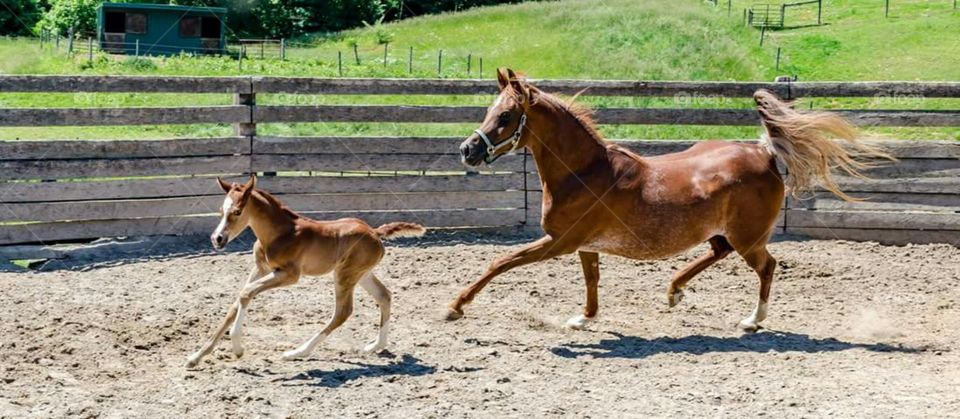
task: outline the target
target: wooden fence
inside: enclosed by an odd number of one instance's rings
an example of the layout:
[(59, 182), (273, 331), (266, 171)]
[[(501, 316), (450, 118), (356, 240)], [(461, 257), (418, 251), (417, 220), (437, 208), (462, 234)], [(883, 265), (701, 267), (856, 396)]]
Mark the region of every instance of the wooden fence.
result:
[[(80, 240), (101, 237), (209, 233), (222, 196), (212, 176), (241, 180), (244, 172), (277, 173), (260, 179), (260, 186), (277, 194), (293, 208), (319, 218), (358, 216), (374, 224), (395, 220), (413, 220), (432, 227), (537, 227), (540, 208), (539, 183), (532, 160), (522, 154), (503, 157), (493, 166), (468, 172), (458, 161), (458, 138), (272, 137), (256, 135), (258, 122), (480, 122), (486, 108), (469, 106), (329, 105), (312, 106), (256, 105), (257, 93), (364, 95), (459, 95), (496, 93), (495, 83), (479, 80), (318, 79), (310, 78), (0, 76), (0, 92), (123, 92), (235, 94), (235, 105), (217, 106), (148, 108), (78, 108), (0, 109), (0, 126), (64, 126), (223, 123), (236, 125), (236, 136), (225, 138), (113, 141), (0, 141), (0, 245)], [(872, 171), (876, 181), (843, 180), (844, 188), (869, 201), (851, 204), (820, 194), (809, 200), (786, 200), (779, 231), (820, 237), (889, 242), (949, 242), (960, 246), (960, 145), (955, 142), (897, 142), (888, 144), (901, 163)], [(570, 94), (587, 88), (590, 96), (637, 96), (714, 95), (748, 98), (757, 88), (769, 88), (784, 97), (868, 97), (878, 95), (960, 98), (960, 83), (793, 83), (574, 81), (536, 81), (544, 90)], [(748, 109), (676, 109), (608, 108), (597, 111), (602, 124), (757, 125), (755, 112)], [(850, 110), (841, 112), (857, 124), (871, 126), (960, 126), (960, 112), (953, 110)], [(690, 141), (630, 141), (623, 144), (645, 155), (661, 154), (689, 147)]]

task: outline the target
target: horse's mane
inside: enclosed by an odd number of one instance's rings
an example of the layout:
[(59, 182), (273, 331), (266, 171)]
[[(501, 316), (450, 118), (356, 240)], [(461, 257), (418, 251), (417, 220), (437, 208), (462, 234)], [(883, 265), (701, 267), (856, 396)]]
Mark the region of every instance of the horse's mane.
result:
[(271, 194), (263, 190), (259, 189), (255, 189), (254, 192), (260, 196), (270, 204), (270, 205), (280, 209), (283, 213), (287, 215), (293, 219), (301, 218), (301, 215), (284, 204), (278, 199)]
[[(577, 97), (582, 93), (582, 91), (573, 96), (568, 100), (564, 101), (554, 95), (547, 93), (532, 85), (527, 84), (528, 89), (534, 93), (534, 104), (542, 104), (560, 113), (565, 113), (572, 117), (588, 134), (589, 137), (608, 149), (614, 150), (641, 162), (642, 157), (631, 151), (617, 144), (609, 142), (602, 136), (597, 128), (597, 124), (594, 117), (595, 111), (592, 107), (576, 101)], [(508, 91), (515, 99), (519, 99), (519, 93), (514, 90), (511, 86), (507, 86)]]

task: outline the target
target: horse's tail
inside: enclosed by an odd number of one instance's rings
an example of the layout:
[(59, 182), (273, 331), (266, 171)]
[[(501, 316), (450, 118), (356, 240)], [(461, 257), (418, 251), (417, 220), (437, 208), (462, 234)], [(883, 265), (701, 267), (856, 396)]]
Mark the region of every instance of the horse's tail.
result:
[[(784, 182), (791, 194), (796, 197), (816, 186), (820, 186), (847, 201), (858, 201), (843, 192), (831, 174), (832, 168), (837, 168), (848, 175), (865, 179), (862, 170), (877, 166), (871, 159), (886, 159), (892, 161), (896, 159), (878, 147), (857, 141), (857, 129), (840, 116), (827, 112), (803, 112), (793, 109), (789, 103), (782, 101), (769, 91), (761, 89), (754, 93), (754, 97), (761, 120), (766, 132), (761, 141), (774, 156), (780, 159), (787, 169), (787, 177)], [(838, 137), (843, 142), (830, 140), (827, 135)]]
[(381, 239), (388, 239), (398, 237), (419, 237), (425, 234), (426, 228), (418, 224), (406, 222), (393, 222), (382, 225), (374, 230)]

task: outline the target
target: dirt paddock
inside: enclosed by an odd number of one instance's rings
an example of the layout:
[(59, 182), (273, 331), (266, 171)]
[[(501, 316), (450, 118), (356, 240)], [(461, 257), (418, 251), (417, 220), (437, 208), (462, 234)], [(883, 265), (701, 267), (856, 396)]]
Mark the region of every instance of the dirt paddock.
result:
[(945, 245), (890, 247), (869, 243), (787, 240), (771, 244), (771, 252), (779, 261), (766, 330), (744, 336), (734, 325), (752, 310), (757, 294), (757, 278), (741, 259), (733, 255), (698, 276), (680, 306), (668, 310), (665, 293), (671, 274), (706, 249), (702, 247), (666, 261), (640, 262), (601, 256), (600, 319), (585, 332), (561, 328), (567, 318), (580, 312), (584, 291), (576, 255), (517, 269), (494, 281), (458, 322), (441, 321), (440, 309), (494, 258), (528, 237), (450, 235), (393, 244), (377, 272), (394, 294), (395, 311), (389, 351), (378, 356), (362, 354), (358, 348), (375, 335), (376, 309), (370, 297), (360, 291), (354, 316), (307, 360), (284, 363), (278, 355), (302, 342), (330, 317), (333, 289), (328, 278), (307, 278), (295, 287), (265, 293), (254, 301), (247, 320), (246, 355), (235, 360), (226, 341), (194, 371), (183, 368), (186, 359), (224, 314), (248, 268), (250, 254), (237, 253), (145, 258), (104, 266), (48, 266), (45, 272), (0, 274), (0, 417), (163, 417), (200, 416), (339, 417), (507, 417), (740, 416), (941, 417), (960, 415), (960, 249)]

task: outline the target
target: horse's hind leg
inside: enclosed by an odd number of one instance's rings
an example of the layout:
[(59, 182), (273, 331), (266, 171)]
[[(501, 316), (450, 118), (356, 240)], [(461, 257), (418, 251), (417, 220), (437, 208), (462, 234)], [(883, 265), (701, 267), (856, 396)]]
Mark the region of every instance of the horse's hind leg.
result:
[(364, 347), (364, 351), (372, 353), (381, 351), (387, 345), (389, 328), (389, 319), (391, 311), (391, 296), (389, 290), (370, 272), (359, 283), (363, 289), (369, 293), (376, 301), (380, 311), (379, 333), (376, 339)]
[(744, 251), (737, 249), (748, 265), (755, 270), (760, 280), (759, 295), (759, 299), (756, 307), (750, 316), (744, 319), (739, 323), (739, 327), (744, 331), (753, 332), (762, 327), (758, 324), (765, 319), (767, 315), (769, 296), (774, 273), (776, 266), (776, 260), (770, 255), (765, 246), (765, 242), (753, 248), (749, 248)]
[(571, 318), (566, 322), (566, 326), (573, 329), (583, 329), (588, 322), (595, 319), (598, 309), (598, 293), (599, 271), (599, 255), (595, 252), (580, 251), (579, 254), (584, 275), (586, 288), (586, 301), (583, 314)]
[(714, 263), (724, 258), (732, 252), (733, 248), (729, 242), (722, 236), (715, 236), (709, 239), (711, 249), (708, 253), (701, 256), (679, 271), (675, 273), (667, 293), (668, 305), (672, 307), (679, 303), (683, 297), (683, 290), (688, 282), (696, 275)]

